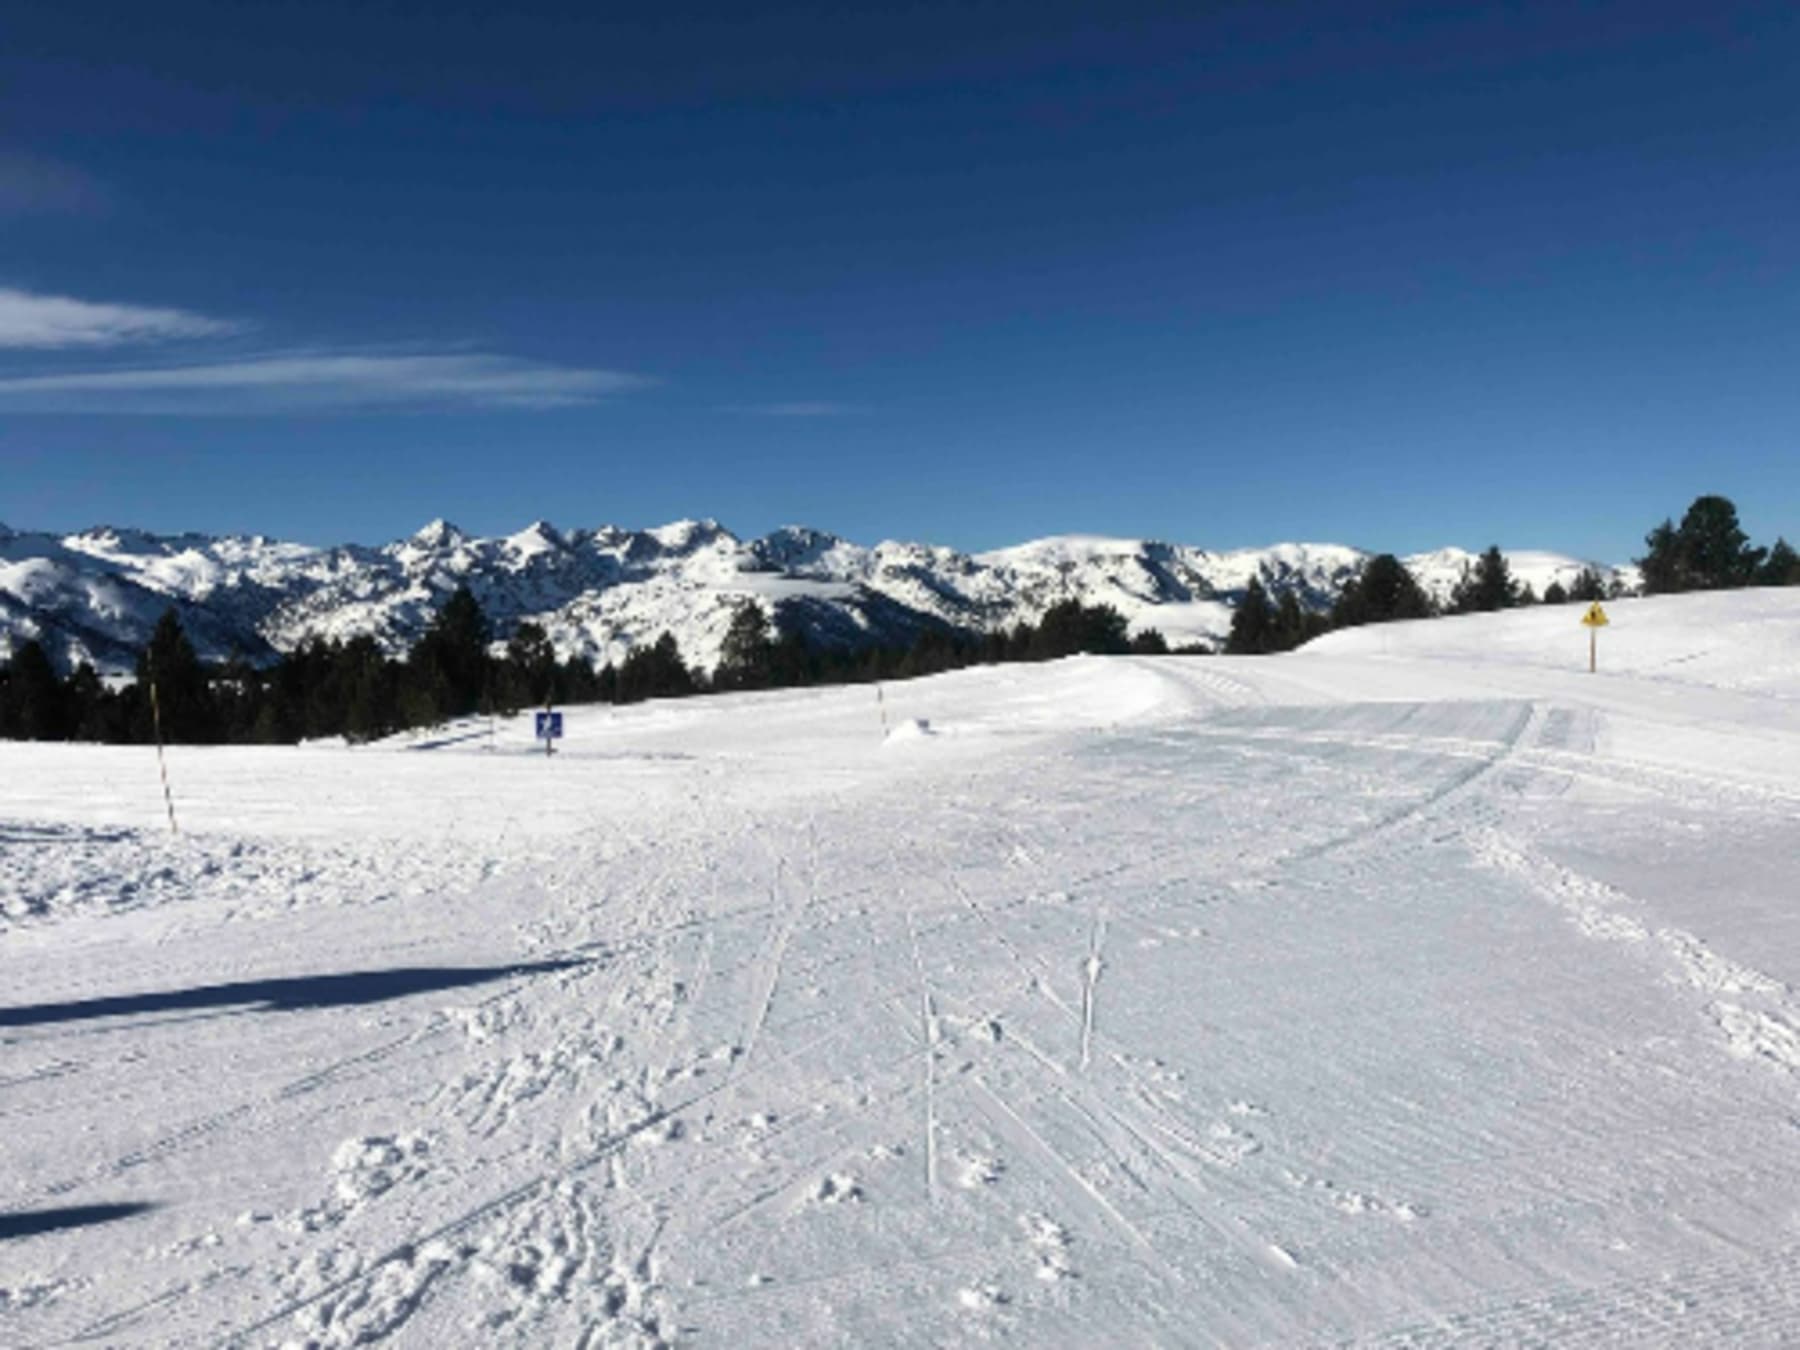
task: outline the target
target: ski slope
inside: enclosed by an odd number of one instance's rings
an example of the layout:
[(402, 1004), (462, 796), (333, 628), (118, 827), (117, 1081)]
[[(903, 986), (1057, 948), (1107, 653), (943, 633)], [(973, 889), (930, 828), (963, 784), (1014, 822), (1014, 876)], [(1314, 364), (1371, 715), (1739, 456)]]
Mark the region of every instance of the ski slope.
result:
[(524, 720), (365, 748), (174, 749), (168, 763), (183, 833), (171, 839), (148, 750), (0, 744), (0, 1341), (8, 1345), (1034, 1345), (1783, 1345), (1800, 1338), (1800, 924), (1793, 870), (1800, 819), (1800, 595), (1764, 592), (1613, 604), (1593, 677), (1575, 607), (1349, 631), (1282, 658), (1099, 658), (971, 671), (904, 684), (569, 711), (562, 754), (535, 753)]

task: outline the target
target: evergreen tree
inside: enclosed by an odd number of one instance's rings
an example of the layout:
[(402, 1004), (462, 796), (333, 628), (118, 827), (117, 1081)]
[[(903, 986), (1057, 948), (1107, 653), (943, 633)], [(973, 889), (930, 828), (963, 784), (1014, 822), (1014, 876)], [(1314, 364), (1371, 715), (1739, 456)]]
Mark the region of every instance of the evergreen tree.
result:
[(617, 701), (624, 704), (649, 698), (685, 696), (694, 692), (695, 684), (692, 674), (682, 660), (676, 638), (665, 630), (652, 645), (634, 647), (617, 671)]
[(1559, 579), (1554, 579), (1547, 585), (1543, 598), (1543, 603), (1550, 605), (1559, 605), (1567, 603), (1569, 599), (1569, 593)]
[(1283, 591), (1276, 605), (1275, 644), (1279, 650), (1290, 650), (1300, 645), (1308, 637), (1306, 618), (1292, 589)]
[(895, 673), (898, 678), (906, 679), (943, 672), (963, 665), (957, 645), (951, 633), (943, 628), (932, 627), (921, 629), (901, 659)]
[(66, 740), (71, 732), (69, 703), (66, 692), (41, 644), (34, 639), (26, 641), (14, 650), (5, 671), (4, 696), (0, 701), (0, 735), (25, 740)]
[(820, 678), (819, 666), (814, 653), (803, 633), (796, 629), (784, 628), (772, 651), (771, 664), (772, 683), (777, 687), (794, 687), (815, 684)]
[[(205, 671), (182, 628), (174, 608), (165, 610), (135, 668), (138, 687), (146, 692), (138, 708), (137, 740), (150, 741), (159, 722), (163, 739), (168, 743), (215, 744), (222, 738), (217, 708)], [(154, 701), (147, 691), (154, 688)]]
[(1359, 575), (1346, 586), (1331, 610), (1331, 622), (1338, 627), (1429, 617), (1434, 611), (1433, 603), (1409, 570), (1394, 555), (1384, 553), (1368, 558)]
[(1735, 506), (1729, 499), (1714, 494), (1697, 498), (1688, 509), (1677, 531), (1687, 589), (1715, 589), (1747, 586), (1755, 580), (1766, 550), (1750, 547), (1747, 536), (1740, 527)]
[(521, 621), (515, 628), (506, 649), (503, 699), (513, 708), (543, 705), (555, 695), (558, 681), (558, 663), (554, 647), (544, 627), (532, 621)]
[(1154, 628), (1148, 628), (1133, 636), (1130, 642), (1130, 649), (1133, 654), (1144, 655), (1169, 655), (1169, 645), (1161, 632)]
[(1576, 602), (1593, 603), (1607, 598), (1607, 587), (1598, 573), (1590, 567), (1583, 567), (1569, 587), (1568, 598)]
[(235, 653), (216, 674), (211, 683), (219, 722), (219, 739), (227, 743), (242, 743), (250, 740), (257, 722), (263, 697), (263, 681), (259, 672), (239, 653)]
[(767, 621), (760, 605), (753, 600), (743, 603), (735, 612), (722, 643), (720, 660), (714, 675), (714, 686), (721, 689), (757, 689), (767, 687), (774, 681), (775, 645), (769, 638)]
[(130, 717), (124, 699), (107, 688), (91, 664), (83, 662), (71, 674), (66, 685), (72, 723), (72, 735), (78, 740), (108, 743), (122, 743), (130, 740)]
[(409, 729), (437, 725), (452, 715), (452, 694), (443, 674), (435, 667), (410, 661), (398, 693), (398, 705), (402, 724)]
[(1516, 606), (1520, 601), (1519, 585), (1512, 576), (1506, 559), (1497, 546), (1491, 546), (1478, 557), (1473, 568), (1467, 569), (1452, 591), (1450, 608), (1453, 613), (1490, 612)]
[(1778, 537), (1775, 543), (1769, 550), (1758, 576), (1758, 584), (1765, 586), (1787, 586), (1800, 585), (1800, 556), (1787, 542), (1784, 537)]
[(434, 721), (474, 713), (491, 693), (492, 662), (487, 650), (491, 635), (486, 617), (469, 588), (463, 584), (453, 592), (410, 652), (407, 671), (409, 690), (419, 711), (432, 704), (438, 709)]
[(353, 742), (364, 742), (380, 738), (400, 729), (399, 682), (394, 664), (385, 657), (373, 637), (363, 634), (353, 638), (342, 647), (339, 657), (340, 676), (337, 682), (343, 702), (339, 723), (340, 733)]
[(1650, 595), (1678, 592), (1688, 588), (1687, 577), (1688, 569), (1683, 555), (1682, 544), (1672, 520), (1666, 518), (1646, 535), (1646, 554), (1635, 560), (1640, 570), (1643, 594)]
[(1129, 651), (1128, 622), (1118, 610), (1109, 605), (1085, 606), (1076, 600), (1070, 599), (1053, 604), (1044, 614), (1025, 644), (1033, 659), (1055, 659), (1082, 652), (1098, 654), (1122, 654)]
[(1229, 654), (1261, 654), (1273, 650), (1277, 644), (1277, 614), (1259, 577), (1253, 576), (1233, 615), (1225, 650)]

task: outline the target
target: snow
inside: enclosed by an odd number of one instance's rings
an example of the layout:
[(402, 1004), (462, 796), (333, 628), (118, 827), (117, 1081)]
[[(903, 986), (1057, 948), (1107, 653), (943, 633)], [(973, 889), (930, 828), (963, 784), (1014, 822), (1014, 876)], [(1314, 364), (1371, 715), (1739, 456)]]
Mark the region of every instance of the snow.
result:
[(1575, 606), (1352, 630), (1279, 658), (1081, 658), (889, 684), (569, 711), (559, 754), (543, 757), (525, 720), (469, 723), (372, 747), (172, 749), (168, 761), (182, 834), (167, 833), (153, 753), (139, 748), (0, 744), (0, 1339), (10, 1344), (918, 1344), (1783, 1345), (1800, 1325), (1800, 936), (1791, 871), (1800, 797), (1800, 594), (1749, 592), (1610, 603), (1593, 676)]
[[(1624, 589), (1635, 590), (1640, 580), (1636, 566), (1615, 566), (1558, 553), (1539, 550), (1507, 550), (1505, 554), (1510, 575), (1522, 586), (1528, 585), (1539, 598), (1553, 582), (1560, 582), (1567, 590), (1584, 570), (1591, 570), (1607, 584), (1616, 580)], [(1424, 589), (1441, 603), (1446, 602), (1465, 571), (1474, 569), (1479, 555), (1460, 548), (1450, 547), (1431, 552), (1411, 555), (1402, 560)]]
[[(91, 660), (104, 674), (130, 671), (157, 618), (173, 602), (202, 655), (219, 661), (237, 652), (267, 660), (313, 636), (346, 640), (367, 633), (394, 655), (408, 650), (454, 587), (469, 585), (503, 639), (520, 620), (541, 623), (561, 656), (614, 662), (667, 630), (691, 665), (714, 668), (728, 621), (718, 617), (748, 597), (806, 601), (789, 612), (815, 641), (839, 642), (849, 635), (906, 647), (921, 628), (944, 624), (981, 633), (1037, 621), (1051, 605), (1070, 600), (1117, 607), (1134, 633), (1155, 627), (1176, 644), (1221, 641), (1238, 599), (1252, 578), (1316, 611), (1328, 608), (1368, 555), (1340, 544), (1289, 543), (1218, 553), (1187, 545), (1083, 535), (1059, 536), (975, 556), (932, 545), (887, 541), (869, 549), (802, 525), (786, 525), (758, 539), (740, 540), (714, 520), (685, 520), (645, 531), (606, 526), (563, 532), (542, 519), (511, 535), (474, 539), (440, 518), (400, 541), (374, 549), (352, 545), (325, 550), (250, 536), (157, 535), (108, 527), (66, 536), (0, 534), (0, 655), (25, 636), (38, 637), (65, 665)], [(1407, 560), (1430, 590), (1445, 597), (1474, 555), (1450, 548)], [(1512, 554), (1520, 575), (1541, 591), (1555, 575), (1569, 582), (1584, 564), (1557, 554)], [(1600, 567), (1602, 578), (1631, 578), (1630, 571)]]

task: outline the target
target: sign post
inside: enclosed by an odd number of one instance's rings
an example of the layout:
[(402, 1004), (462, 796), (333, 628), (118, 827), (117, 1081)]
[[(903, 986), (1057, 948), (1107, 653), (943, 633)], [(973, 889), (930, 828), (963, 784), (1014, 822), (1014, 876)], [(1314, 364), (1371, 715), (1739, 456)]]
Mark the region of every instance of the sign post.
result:
[(546, 757), (554, 754), (554, 742), (563, 737), (563, 712), (546, 708), (535, 713), (535, 736), (544, 742)]
[(1588, 629), (1590, 637), (1590, 673), (1595, 673), (1597, 668), (1597, 633), (1599, 628), (1608, 625), (1610, 621), (1599, 602), (1595, 601), (1590, 606), (1580, 621)]

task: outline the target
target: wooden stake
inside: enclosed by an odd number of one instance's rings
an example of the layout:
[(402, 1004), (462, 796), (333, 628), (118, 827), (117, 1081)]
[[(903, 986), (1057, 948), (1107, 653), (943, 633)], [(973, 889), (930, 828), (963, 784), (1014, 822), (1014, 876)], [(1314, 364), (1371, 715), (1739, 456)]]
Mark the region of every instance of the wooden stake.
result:
[(1590, 673), (1596, 673), (1597, 665), (1597, 627), (1590, 627)]
[(153, 654), (146, 648), (146, 657), (153, 716), (153, 726), (156, 742), (159, 769), (167, 814), (172, 834), (178, 833), (167, 771), (160, 715), (160, 705), (154, 671)]

